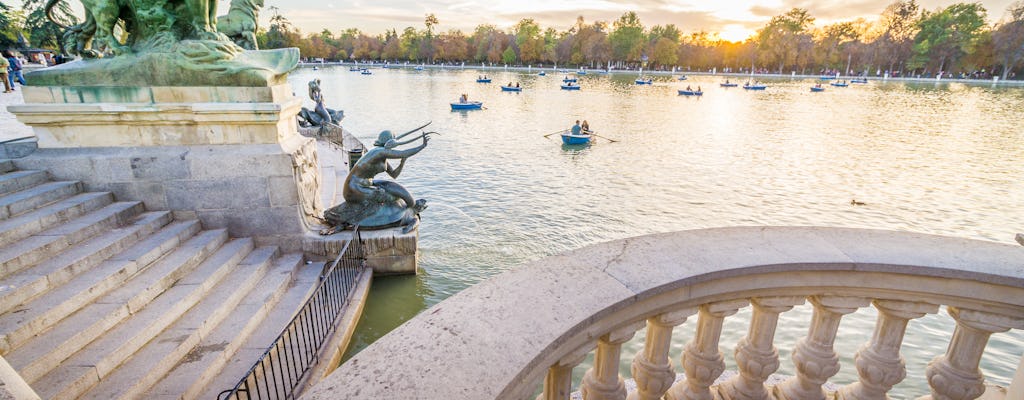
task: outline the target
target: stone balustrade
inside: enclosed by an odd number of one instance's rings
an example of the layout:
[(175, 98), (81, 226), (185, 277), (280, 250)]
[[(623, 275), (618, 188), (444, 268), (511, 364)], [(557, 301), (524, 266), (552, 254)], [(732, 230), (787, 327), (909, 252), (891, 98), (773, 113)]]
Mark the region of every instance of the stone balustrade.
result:
[[(476, 285), (431, 308), (366, 348), (302, 398), (533, 399), (568, 399), (575, 385), (585, 399), (737, 400), (742, 399), (886, 399), (891, 388), (907, 376), (900, 350), (910, 320), (945, 309), (952, 318), (948, 350), (929, 363), (925, 371), (930, 389), (923, 400), (1010, 399), (1013, 393), (1024, 393), (1024, 373), (1019, 371), (1008, 392), (987, 386), (978, 366), (991, 333), (1024, 328), (1024, 246), (901, 232), (841, 228), (747, 227), (688, 231), (632, 238), (593, 246), (533, 262)], [(871, 307), (879, 311), (873, 332), (855, 332), (868, 340), (853, 357), (859, 380), (829, 392), (826, 384), (842, 367), (834, 345), (844, 316)], [(774, 338), (780, 314), (806, 302), (814, 308), (806, 335), (791, 350), (795, 375), (771, 386), (768, 379), (786, 360), (781, 360)], [(725, 365), (720, 340), (725, 320), (745, 307), (751, 307), (749, 330), (734, 348), (738, 375), (720, 381)], [(695, 331), (675, 368), (668, 352), (673, 333), (684, 329)], [(644, 348), (631, 360), (621, 360), (621, 345), (645, 328)], [(572, 370), (593, 350), (595, 360), (580, 382), (572, 382)], [(628, 392), (618, 371), (621, 363), (630, 363), (637, 390)]]

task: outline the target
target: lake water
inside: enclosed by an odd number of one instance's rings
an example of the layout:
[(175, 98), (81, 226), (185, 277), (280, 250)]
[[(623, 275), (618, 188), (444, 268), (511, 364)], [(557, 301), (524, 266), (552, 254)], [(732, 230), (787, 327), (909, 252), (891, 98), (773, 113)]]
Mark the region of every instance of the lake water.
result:
[[(410, 159), (399, 181), (418, 198), (429, 199), (420, 229), (420, 275), (376, 280), (350, 353), (361, 349), (412, 316), (463, 289), (523, 263), (590, 244), (652, 233), (736, 225), (815, 225), (892, 229), (1012, 243), (1015, 232), (1024, 232), (1024, 89), (944, 83), (875, 82), (811, 94), (808, 88), (818, 80), (790, 79), (765, 80), (770, 86), (764, 93), (717, 86), (723, 77), (693, 76), (684, 83), (668, 76), (655, 76), (653, 85), (634, 85), (635, 74), (581, 76), (582, 91), (559, 90), (563, 74), (550, 71), (543, 77), (527, 72), (452, 70), (373, 69), (373, 76), (349, 72), (347, 67), (296, 70), (289, 79), (297, 94), (304, 97), (306, 82), (319, 77), (329, 107), (345, 110), (344, 126), (369, 145), (383, 128), (401, 132), (433, 120), (429, 129), (441, 132), (422, 153)], [(911, 398), (928, 393), (923, 369), (929, 360), (945, 351), (954, 323), (945, 312), (911, 321), (902, 354), (907, 358), (908, 378), (893, 390), (893, 398)], [(844, 368), (832, 381), (842, 385), (857, 380), (852, 356), (873, 330), (875, 313), (869, 308), (843, 319), (837, 346)], [(1024, 333), (994, 334), (982, 364), (989, 382), (1008, 384), (1024, 350)], [(807, 331), (811, 308), (805, 306), (782, 315), (776, 341), (784, 360), (779, 373), (794, 374), (788, 351)], [(583, 149), (564, 148), (557, 136), (542, 136), (570, 126), (576, 119), (586, 119), (598, 134), (610, 138)], [(750, 308), (727, 320), (721, 342), (730, 370), (735, 343), (747, 332)], [(484, 102), (485, 110), (452, 113), (448, 104), (463, 93)], [(689, 323), (675, 330), (672, 355), (675, 365), (696, 324)], [(642, 331), (623, 349), (623, 360), (630, 360), (642, 346)], [(702, 98), (678, 96), (677, 89), (702, 86)], [(512, 81), (523, 85), (522, 93), (501, 92), (498, 86)], [(493, 78), (491, 85), (474, 83), (483, 72)], [(622, 374), (629, 377), (629, 363), (622, 363)], [(574, 371), (581, 376), (590, 360)]]

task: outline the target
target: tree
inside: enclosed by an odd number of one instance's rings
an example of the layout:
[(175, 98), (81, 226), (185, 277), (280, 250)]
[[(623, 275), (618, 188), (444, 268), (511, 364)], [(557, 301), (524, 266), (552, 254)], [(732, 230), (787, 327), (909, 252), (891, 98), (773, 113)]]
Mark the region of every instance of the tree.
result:
[(859, 39), (860, 35), (853, 22), (839, 22), (825, 27), (818, 32), (818, 61), (823, 67), (830, 68), (839, 69), (842, 62), (847, 60), (839, 57), (844, 54), (847, 46)]
[(1009, 73), (1024, 57), (1024, 1), (1017, 1), (1009, 6), (1007, 15), (992, 33), (991, 37), (993, 46), (994, 55), (1002, 65), (1001, 79), (1006, 80)]
[(406, 27), (400, 37), (400, 47), (402, 55), (409, 61), (416, 61), (420, 59), (420, 51), (421, 47), (420, 43), (423, 39), (414, 27)]
[(669, 65), (674, 65), (678, 60), (678, 56), (677, 52), (678, 44), (675, 42), (665, 37), (659, 37), (653, 48), (651, 60), (655, 64), (664, 66)]
[[(24, 27), (34, 45), (38, 47), (54, 49), (62, 49), (64, 29), (57, 24), (49, 20), (46, 14), (45, 6), (46, 0), (24, 0), (23, 9), (27, 14)], [(79, 20), (73, 13), (66, 1), (58, 1), (53, 9), (53, 16), (61, 25), (70, 26), (77, 24)]]
[(608, 36), (611, 48), (613, 58), (618, 61), (637, 62), (641, 60), (644, 41), (644, 29), (636, 12), (631, 11), (625, 13), (617, 20), (613, 24), (614, 28)]
[(280, 13), (278, 8), (271, 6), (269, 9), (272, 15), (269, 28), (266, 34), (266, 38), (264, 43), (260, 43), (260, 47), (270, 49), (278, 48), (297, 47), (302, 40), (300, 33), (293, 27), (289, 20)]
[(428, 61), (433, 62), (435, 53), (434, 40), (435, 39), (433, 29), (439, 22), (435, 15), (431, 13), (425, 16), (424, 24), (426, 29), (422, 36), (422, 40), (419, 41), (420, 47), (417, 59), (418, 58), (422, 57), (427, 59)]
[(919, 67), (937, 63), (937, 71), (945, 71), (948, 66), (953, 66), (960, 57), (972, 51), (985, 26), (986, 11), (980, 3), (958, 3), (936, 12), (924, 12), (918, 26), (920, 30), (915, 37), (915, 52), (914, 65)]
[(881, 58), (888, 61), (887, 71), (902, 71), (902, 66), (910, 59), (914, 52), (914, 38), (918, 31), (919, 15), (920, 7), (912, 0), (900, 0), (889, 5), (882, 13), (880, 23), (883, 31), (875, 43)]
[(768, 24), (757, 32), (757, 41), (762, 59), (767, 63), (778, 63), (778, 73), (782, 73), (785, 66), (796, 64), (799, 53), (807, 46), (801, 44), (811, 40), (808, 31), (814, 20), (806, 9), (794, 8), (784, 14), (773, 17)]
[(0, 1), (0, 47), (6, 48), (15, 46), (17, 42), (17, 38), (16, 34), (17, 30), (16, 26), (11, 15), (12, 11), (7, 5)]
[(516, 60), (516, 54), (514, 50), (510, 44), (501, 55), (503, 63), (508, 64), (513, 64)]
[(541, 60), (543, 55), (545, 46), (544, 39), (540, 36), (541, 31), (540, 26), (532, 19), (528, 18), (524, 18), (517, 23), (513, 29), (515, 37), (515, 42), (519, 49), (520, 53), (520, 59), (524, 62), (528, 63)]

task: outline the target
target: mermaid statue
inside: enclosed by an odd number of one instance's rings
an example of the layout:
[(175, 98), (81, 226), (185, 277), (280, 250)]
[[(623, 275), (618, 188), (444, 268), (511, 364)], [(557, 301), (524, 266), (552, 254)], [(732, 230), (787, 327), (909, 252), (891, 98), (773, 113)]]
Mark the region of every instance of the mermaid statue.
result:
[[(329, 235), (349, 228), (368, 229), (382, 229), (401, 226), (406, 234), (417, 227), (419, 222), (419, 213), (426, 208), (426, 200), (422, 199), (416, 200), (403, 186), (393, 181), (373, 178), (384, 171), (393, 178), (398, 178), (405, 165), (406, 159), (422, 151), (426, 146), (430, 136), (438, 132), (424, 132), (420, 136), (404, 141), (402, 139), (426, 127), (429, 123), (396, 137), (388, 130), (382, 131), (373, 147), (360, 158), (351, 169), (345, 181), (343, 192), (344, 202), (325, 211), (323, 216), (330, 228), (319, 231), (321, 235)], [(422, 139), (422, 145), (399, 151), (396, 147), (414, 142)], [(387, 160), (400, 159), (398, 167), (393, 168)]]

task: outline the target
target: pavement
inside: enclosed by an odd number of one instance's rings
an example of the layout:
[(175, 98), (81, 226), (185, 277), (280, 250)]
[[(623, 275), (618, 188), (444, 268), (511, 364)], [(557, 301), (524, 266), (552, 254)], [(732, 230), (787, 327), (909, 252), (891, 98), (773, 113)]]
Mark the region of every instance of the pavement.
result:
[(3, 93), (0, 89), (0, 142), (30, 136), (34, 136), (34, 131), (29, 127), (17, 121), (15, 116), (7, 110), (7, 106), (14, 105), (23, 104), (24, 102), (22, 95), (21, 86), (16, 84), (17, 88), (13, 93)]

